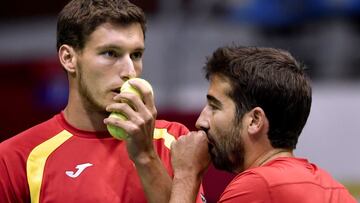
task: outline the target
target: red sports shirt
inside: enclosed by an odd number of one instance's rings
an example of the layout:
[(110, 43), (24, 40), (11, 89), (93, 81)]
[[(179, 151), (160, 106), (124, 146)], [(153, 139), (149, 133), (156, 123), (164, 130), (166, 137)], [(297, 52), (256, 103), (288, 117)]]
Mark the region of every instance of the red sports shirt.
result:
[(224, 203), (238, 203), (242, 202), (251, 203), (287, 203), (291, 202), (302, 203), (356, 203), (356, 201), (341, 184), (336, 181), (326, 172), (315, 165), (310, 163), (305, 159), (295, 158), (291, 158), (279, 158), (272, 161), (263, 166), (247, 170), (235, 177), (222, 194), (219, 202)]
[[(109, 136), (108, 132), (87, 132), (76, 129), (68, 124), (61, 113), (46, 121), (0, 144), (0, 202), (35, 203), (68, 203), (72, 202), (83, 203), (101, 202), (122, 203), (139, 203), (146, 202), (145, 195), (142, 188), (141, 183), (134, 165), (128, 157), (125, 143)], [(179, 123), (163, 121), (156, 121), (154, 135), (154, 145), (169, 174), (172, 176), (170, 153), (169, 149), (171, 141), (188, 132), (187, 128)], [(201, 202), (199, 196), (197, 202)]]

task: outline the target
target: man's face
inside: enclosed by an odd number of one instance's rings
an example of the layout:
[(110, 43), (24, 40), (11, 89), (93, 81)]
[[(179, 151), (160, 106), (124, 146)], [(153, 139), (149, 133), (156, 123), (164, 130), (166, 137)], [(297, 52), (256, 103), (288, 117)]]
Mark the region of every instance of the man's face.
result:
[(213, 163), (216, 168), (231, 172), (242, 171), (244, 166), (244, 146), (241, 129), (242, 131), (241, 123), (236, 123), (235, 114), (236, 109), (235, 104), (231, 98), (227, 94), (231, 89), (229, 81), (223, 77), (214, 74), (210, 79), (210, 85), (207, 96), (207, 103), (200, 115), (196, 123), (197, 128), (205, 130), (209, 141), (209, 151)]
[(102, 112), (106, 114), (105, 107), (114, 102), (112, 98), (119, 93), (121, 87), (125, 80), (134, 77), (138, 77), (142, 71), (142, 57), (144, 50), (144, 36), (140, 24), (121, 25), (108, 23), (104, 23), (97, 27), (94, 31), (88, 38), (83, 50), (77, 52), (77, 73), (76, 77), (78, 90), (83, 99), (87, 108), (97, 112)]

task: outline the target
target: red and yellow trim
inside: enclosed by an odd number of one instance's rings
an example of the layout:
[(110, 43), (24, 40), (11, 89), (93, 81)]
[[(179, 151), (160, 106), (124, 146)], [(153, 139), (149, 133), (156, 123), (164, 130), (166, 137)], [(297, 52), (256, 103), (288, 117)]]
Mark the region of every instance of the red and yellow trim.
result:
[(156, 128), (154, 130), (154, 139), (164, 139), (164, 145), (169, 149), (170, 149), (171, 143), (176, 140), (174, 136), (168, 133), (168, 132), (166, 128), (162, 129)]
[(45, 165), (47, 159), (51, 153), (67, 140), (72, 137), (72, 134), (65, 130), (48, 140), (42, 143), (36, 147), (31, 151), (27, 160), (26, 166), (27, 172), (27, 178), (29, 186), (30, 194), (32, 203), (39, 203), (39, 199), (44, 170)]
[[(27, 172), (27, 178), (29, 186), (30, 194), (32, 203), (39, 203), (41, 186), (43, 178), (44, 170), (47, 159), (53, 151), (54, 151), (62, 144), (66, 141), (73, 136), (70, 132), (64, 130), (58, 134), (50, 139), (42, 143), (36, 147), (31, 151), (27, 160), (26, 166)], [(162, 129), (156, 128), (154, 131), (154, 139), (164, 139), (164, 145), (170, 150), (171, 143), (176, 140), (174, 136), (169, 134), (166, 128)]]

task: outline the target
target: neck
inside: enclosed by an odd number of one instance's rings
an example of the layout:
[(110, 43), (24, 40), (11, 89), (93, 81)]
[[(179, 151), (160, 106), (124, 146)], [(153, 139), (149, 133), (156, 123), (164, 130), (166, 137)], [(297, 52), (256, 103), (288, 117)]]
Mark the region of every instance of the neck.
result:
[(267, 151), (262, 154), (251, 164), (249, 168), (252, 168), (261, 166), (269, 162), (270, 161), (280, 157), (293, 157), (292, 151), (288, 149), (287, 149), (275, 148), (277, 149), (272, 149), (268, 151)]
[(65, 109), (64, 110), (64, 116), (67, 122), (71, 125), (81, 130), (90, 131), (106, 131), (106, 126), (103, 122), (103, 120), (109, 115), (105, 112), (89, 111), (81, 105), (71, 105), (75, 103), (69, 103)]

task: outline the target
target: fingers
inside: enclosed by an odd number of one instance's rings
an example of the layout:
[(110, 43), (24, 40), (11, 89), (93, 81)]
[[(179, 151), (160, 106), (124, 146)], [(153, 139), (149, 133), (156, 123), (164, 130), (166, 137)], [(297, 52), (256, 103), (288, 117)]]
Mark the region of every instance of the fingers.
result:
[[(144, 104), (143, 100), (138, 96), (136, 94), (125, 92), (121, 92), (121, 93), (114, 97), (114, 100), (119, 103), (117, 103), (109, 105), (106, 110), (110, 112), (117, 112), (124, 113), (129, 119), (130, 120), (135, 121), (140, 119), (141, 118), (145, 120), (146, 121), (153, 119), (154, 120), (157, 116), (157, 111), (153, 101), (152, 99), (147, 99), (152, 101), (147, 104)], [(129, 106), (131, 108), (125, 108), (125, 106)], [(123, 105), (118, 105), (120, 104), (125, 104)]]
[(151, 87), (148, 87), (142, 82), (138, 80), (130, 80), (129, 82), (131, 86), (132, 86), (138, 90), (141, 94), (142, 95), (142, 99), (145, 105), (149, 105), (153, 106), (154, 104), (154, 97), (152, 89), (149, 88)]
[(119, 102), (128, 103), (133, 109), (143, 115), (145, 115), (149, 113), (153, 116), (152, 117), (156, 118), (157, 114), (157, 111), (155, 106), (154, 97), (151, 90), (145, 86), (140, 82), (135, 80), (136, 81), (131, 81), (131, 85), (132, 85), (137, 89), (139, 90), (141, 95), (142, 95), (142, 98), (135, 94), (126, 92), (122, 92), (113, 98), (117, 102)]
[(139, 128), (133, 122), (126, 120), (122, 120), (118, 118), (111, 117), (107, 117), (109, 118), (104, 119), (104, 123), (107, 125), (111, 125), (119, 127), (123, 129), (127, 132), (127, 134), (131, 135), (136, 134), (137, 131), (139, 131)]
[[(123, 92), (112, 98), (118, 103), (122, 103), (126, 104), (131, 107), (134, 111), (137, 111), (145, 107), (140, 97), (132, 93), (124, 92)], [(111, 106), (110, 104), (109, 106)], [(114, 110), (116, 110), (115, 108)]]
[(204, 157), (208, 150), (208, 140), (205, 132), (203, 131), (197, 131), (193, 132), (190, 132), (186, 135), (182, 136), (177, 140), (172, 142), (170, 147), (171, 149), (172, 154), (173, 154), (177, 156), (181, 154), (185, 154), (185, 153), (191, 156), (198, 153), (203, 155)]
[(197, 131), (194, 131), (190, 132), (186, 135), (185, 136), (181, 136), (177, 141), (172, 143), (173, 144), (177, 143), (178, 145), (182, 145), (193, 144), (205, 142), (207, 143), (208, 141), (207, 136), (205, 132), (201, 130)]
[(129, 104), (125, 103), (115, 103), (110, 105), (105, 109), (109, 112), (115, 112), (120, 113), (125, 116), (128, 120), (122, 120), (118, 118), (109, 117), (104, 120), (104, 123), (108, 125), (108, 124), (120, 127), (124, 129), (129, 135), (133, 135), (137, 134), (142, 130), (140, 129), (144, 129), (147, 123), (151, 123), (154, 119), (151, 114), (147, 113), (148, 114), (140, 114), (133, 109)]
[(197, 131), (195, 132), (191, 132), (186, 135), (182, 136), (176, 141), (171, 144), (171, 157), (172, 165), (174, 170), (174, 174), (182, 176), (186, 175), (203, 174), (206, 170), (210, 163), (210, 156), (208, 152), (208, 140), (205, 131)]
[[(142, 83), (136, 80), (134, 81), (131, 80), (130, 85), (137, 90), (135, 93), (130, 91), (123, 91), (121, 92), (113, 98), (116, 103), (108, 105), (106, 109), (109, 112), (115, 112), (120, 113), (126, 116), (127, 120), (123, 120), (120, 118), (107, 117), (103, 122), (108, 125), (113, 125), (122, 128), (128, 135), (126, 139), (126, 143), (127, 149), (130, 159), (134, 161), (134, 163), (142, 163), (146, 160), (153, 158), (155, 153), (153, 143), (154, 128), (157, 112), (154, 103), (154, 99), (150, 88), (146, 88)], [(141, 96), (140, 97), (137, 93), (138, 91)]]

